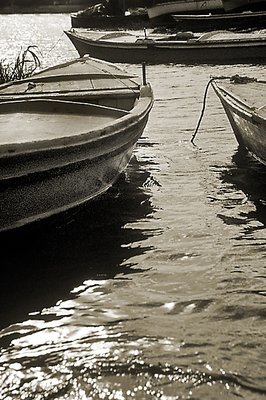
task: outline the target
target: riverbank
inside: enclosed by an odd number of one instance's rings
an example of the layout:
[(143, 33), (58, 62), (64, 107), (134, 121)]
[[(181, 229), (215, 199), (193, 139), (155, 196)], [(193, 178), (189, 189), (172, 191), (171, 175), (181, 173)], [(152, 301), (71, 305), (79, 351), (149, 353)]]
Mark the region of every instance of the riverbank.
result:
[(71, 5), (54, 5), (46, 6), (48, 5), (43, 6), (29, 7), (16, 7), (18, 6), (11, 7), (11, 6), (0, 9), (0, 14), (31, 14), (38, 13), (42, 14), (49, 13), (57, 14), (64, 13), (68, 13), (77, 12), (84, 8), (84, 7), (80, 5), (73, 4)]
[[(52, 1), (48, 5), (49, 1), (44, 4), (37, 4), (40, 2), (35, 2), (35, 5), (28, 3), (28, 5), (24, 4), (25, 5), (19, 4), (16, 1), (12, 2), (8, 2), (0, 8), (0, 14), (21, 14), (44, 13), (74, 13), (101, 2), (101, 0), (89, 0), (85, 3), (81, 0), (77, 1)], [(125, 0), (124, 6), (127, 8), (133, 8), (145, 7), (147, 4), (147, 0)]]

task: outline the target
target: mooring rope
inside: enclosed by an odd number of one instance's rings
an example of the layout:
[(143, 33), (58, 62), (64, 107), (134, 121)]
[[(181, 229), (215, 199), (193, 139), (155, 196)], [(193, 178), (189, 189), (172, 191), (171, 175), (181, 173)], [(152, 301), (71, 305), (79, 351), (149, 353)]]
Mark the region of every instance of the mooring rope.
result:
[(230, 77), (220, 76), (222, 77), (211, 77), (206, 86), (204, 93), (203, 100), (203, 104), (199, 119), (195, 130), (193, 134), (191, 139), (191, 143), (196, 147), (194, 140), (196, 136), (203, 118), (206, 106), (208, 91), (211, 84), (215, 79), (230, 79)]
[(206, 86), (204, 93), (202, 110), (195, 130), (193, 134), (191, 140), (191, 144), (192, 142), (193, 146), (197, 147), (194, 142), (194, 140), (196, 136), (203, 118), (206, 106), (208, 91), (211, 84), (214, 80), (224, 80), (229, 79), (231, 83), (239, 84), (243, 84), (257, 81), (257, 79), (255, 78), (248, 77), (244, 76), (242, 77), (237, 74), (233, 76), (223, 76), (211, 77)]
[[(115, 74), (109, 71), (101, 66), (101, 67), (94, 66), (95, 69), (99, 71), (107, 73), (109, 76), (119, 81), (126, 87), (134, 93), (134, 88), (130, 87), (123, 79), (118, 76), (119, 74), (119, 72), (117, 72), (118, 75)], [(63, 31), (60, 37), (59, 37), (48, 52), (48, 55), (53, 50), (62, 39), (64, 35), (64, 33)], [(127, 78), (130, 80), (131, 80), (132, 77), (131, 76)], [(81, 56), (79, 60), (82, 61), (83, 56), (82, 58)], [(121, 71), (122, 72), (123, 72), (122, 68)], [(146, 74), (145, 77), (146, 79)]]
[(193, 134), (191, 139), (191, 143), (196, 147), (194, 140), (196, 136), (202, 120), (203, 118), (206, 106), (206, 104), (207, 96), (210, 85), (214, 79), (215, 78), (211, 78), (208, 82), (205, 89), (204, 94), (203, 100), (203, 104), (200, 116), (195, 130)]
[(48, 52), (49, 55), (53, 49), (54, 51), (54, 49), (57, 45), (62, 39), (64, 35), (64, 33), (63, 31), (58, 39), (57, 39)]

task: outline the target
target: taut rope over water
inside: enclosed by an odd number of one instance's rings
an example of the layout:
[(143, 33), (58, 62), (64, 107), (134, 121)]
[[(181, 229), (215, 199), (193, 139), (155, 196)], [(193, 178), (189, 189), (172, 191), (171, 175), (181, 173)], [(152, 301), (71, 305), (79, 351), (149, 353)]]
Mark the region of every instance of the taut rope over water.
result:
[(205, 89), (203, 100), (203, 104), (199, 120), (198, 121), (196, 128), (193, 134), (191, 139), (191, 143), (196, 147), (194, 140), (196, 136), (202, 120), (203, 118), (204, 113), (206, 105), (207, 96), (209, 87), (211, 83), (215, 78), (211, 78), (208, 82)]
[(206, 86), (203, 99), (203, 104), (199, 120), (198, 121), (196, 128), (193, 134), (191, 139), (191, 143), (196, 147), (194, 140), (196, 136), (202, 120), (203, 118), (206, 106), (207, 96), (209, 88), (213, 80), (222, 80), (229, 79), (232, 83), (236, 83), (242, 84), (256, 81), (256, 78), (242, 77), (238, 75), (233, 75), (235, 76), (225, 76), (211, 77)]

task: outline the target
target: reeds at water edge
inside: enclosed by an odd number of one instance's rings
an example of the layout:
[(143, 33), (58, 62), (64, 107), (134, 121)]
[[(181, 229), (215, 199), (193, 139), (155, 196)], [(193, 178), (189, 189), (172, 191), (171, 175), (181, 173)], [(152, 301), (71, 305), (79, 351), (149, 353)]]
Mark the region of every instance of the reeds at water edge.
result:
[(41, 65), (40, 60), (36, 53), (37, 49), (38, 51), (37, 46), (28, 46), (25, 50), (21, 50), (14, 62), (9, 62), (6, 60), (0, 60), (0, 83), (4, 83), (16, 80), (24, 79), (32, 75), (35, 71)]

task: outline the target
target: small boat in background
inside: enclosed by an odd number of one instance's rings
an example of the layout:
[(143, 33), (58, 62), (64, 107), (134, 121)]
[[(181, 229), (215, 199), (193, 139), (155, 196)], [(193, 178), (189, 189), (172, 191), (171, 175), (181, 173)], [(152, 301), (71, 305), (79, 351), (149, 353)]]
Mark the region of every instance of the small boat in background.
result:
[(128, 14), (122, 15), (111, 15), (99, 14), (93, 15), (86, 13), (86, 10), (71, 14), (71, 27), (76, 28), (83, 27), (93, 29), (108, 30), (121, 29), (134, 30), (143, 29), (144, 27), (148, 28), (150, 25), (150, 21), (148, 15), (146, 11), (133, 12)]
[(234, 132), (236, 138), (240, 146), (245, 148), (252, 156), (262, 163), (266, 165), (266, 81), (260, 81), (255, 79), (239, 78), (230, 81), (216, 79), (212, 81), (212, 86), (221, 102)]
[(265, 0), (221, 0), (223, 1), (223, 5), (225, 12), (248, 11), (265, 11), (266, 9), (266, 4)]
[(196, 32), (203, 32), (205, 31), (233, 29), (235, 30), (252, 29), (266, 29), (266, 11), (251, 12), (249, 11), (247, 12), (236, 13), (206, 14), (176, 14), (172, 16), (176, 22), (175, 28), (180, 31), (189, 30)]
[(141, 29), (149, 27), (149, 19), (146, 8), (146, 3), (150, 0), (100, 0), (96, 1), (88, 0), (88, 7), (75, 13), (71, 14), (71, 26), (75, 28), (80, 27), (84, 27), (92, 29), (110, 30), (117, 29), (126, 29), (130, 30)]
[(145, 62), (150, 64), (171, 63), (200, 64), (220, 64), (266, 62), (266, 37), (256, 33), (245, 34), (222, 31), (209, 32), (198, 36), (188, 32), (179, 33), (171, 35), (149, 34), (139, 35), (128, 32), (111, 32), (109, 33), (82, 29), (81, 28), (65, 32), (81, 56), (85, 54), (89, 54), (94, 57), (113, 62), (124, 63), (141, 63)]
[(185, 13), (195, 13), (210, 12), (214, 10), (223, 10), (223, 1), (221, 0), (170, 0), (166, 1), (158, 0), (153, 0), (149, 6), (147, 7), (147, 11), (150, 19), (152, 19), (164, 15), (168, 15), (178, 13), (184, 14)]
[[(99, 71), (95, 68), (91, 75), (80, 73), (76, 67), (83, 64), (74, 62), (59, 68), (51, 68), (39, 74), (36, 82), (40, 87), (40, 91), (36, 90), (32, 97), (22, 101), (23, 93), (17, 93), (17, 97), (12, 94), (12, 101), (0, 101), (0, 231), (12, 229), (66, 210), (77, 205), (88, 201), (102, 194), (112, 186), (129, 162), (134, 148), (146, 125), (153, 102), (153, 95), (149, 84), (140, 85), (132, 83), (122, 94), (114, 82), (121, 88), (120, 79), (126, 81), (126, 73), (118, 73), (115, 67), (117, 76), (110, 74), (110, 65), (98, 61)], [(68, 101), (69, 93), (72, 89), (82, 97), (82, 91), (88, 92), (83, 103), (79, 101), (75, 94), (75, 101)], [(76, 71), (70, 78), (62, 72), (72, 68)], [(79, 79), (87, 83), (89, 90), (84, 87), (78, 88)], [(57, 94), (61, 98), (65, 95), (64, 100), (58, 100), (55, 92), (56, 84), (59, 90)], [(90, 99), (95, 100), (93, 89), (97, 98), (96, 104), (89, 103)], [(52, 85), (49, 99), (49, 81)], [(108, 103), (111, 98), (111, 105), (100, 105)], [(127, 82), (132, 82), (129, 74)], [(113, 101), (118, 96), (117, 104)], [(44, 88), (42, 88), (42, 78), (44, 83)]]

